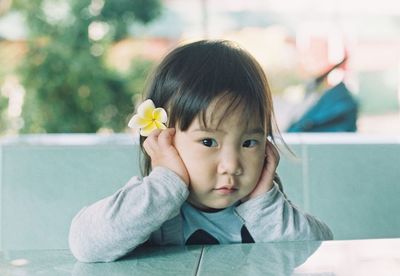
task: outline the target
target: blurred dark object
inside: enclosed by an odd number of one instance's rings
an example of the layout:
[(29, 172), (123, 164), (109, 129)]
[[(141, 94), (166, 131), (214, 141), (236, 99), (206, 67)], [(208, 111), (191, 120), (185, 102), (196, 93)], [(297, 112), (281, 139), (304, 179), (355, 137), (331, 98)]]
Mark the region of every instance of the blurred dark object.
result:
[(357, 129), (356, 125), (358, 110), (358, 105), (348, 89), (343, 82), (342, 82), (337, 85), (324, 92), (324, 93), (314, 106), (303, 115), (298, 121), (294, 123), (288, 128), (287, 132), (355, 132)]
[[(343, 82), (341, 82), (335, 86), (324, 91), (321, 96), (314, 105), (309, 108), (298, 120), (291, 124), (287, 130), (287, 132), (355, 132), (357, 129), (356, 123), (358, 114), (358, 104), (347, 87)], [(307, 85), (307, 94), (310, 94), (313, 89), (319, 85), (328, 75), (332, 71), (345, 63), (348, 57), (345, 57), (341, 62), (333, 66), (325, 72), (316, 78), (311, 83)]]

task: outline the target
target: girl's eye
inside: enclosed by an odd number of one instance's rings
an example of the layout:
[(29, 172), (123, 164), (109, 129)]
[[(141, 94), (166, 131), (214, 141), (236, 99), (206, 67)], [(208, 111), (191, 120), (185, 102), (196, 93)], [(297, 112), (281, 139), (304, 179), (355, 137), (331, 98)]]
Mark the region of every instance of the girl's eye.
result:
[(258, 143), (258, 141), (253, 139), (249, 140), (247, 140), (243, 143), (243, 147), (247, 147), (248, 148), (256, 146)]
[(218, 145), (215, 139), (209, 138), (205, 138), (207, 139), (204, 139), (201, 141), (204, 146), (209, 147), (214, 147), (218, 146)]

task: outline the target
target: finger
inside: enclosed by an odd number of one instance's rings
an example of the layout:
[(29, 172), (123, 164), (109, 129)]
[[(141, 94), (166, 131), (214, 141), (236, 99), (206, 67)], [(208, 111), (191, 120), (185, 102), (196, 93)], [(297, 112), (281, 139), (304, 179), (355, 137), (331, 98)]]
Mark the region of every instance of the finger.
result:
[(158, 138), (158, 142), (160, 147), (163, 148), (167, 148), (171, 146), (172, 144), (173, 137), (175, 133), (175, 129), (174, 128), (170, 128), (161, 132)]
[(265, 150), (266, 152), (266, 156), (264, 160), (264, 162), (263, 171), (261, 175), (261, 179), (264, 183), (264, 181), (269, 182), (271, 181), (274, 175), (279, 162), (279, 153), (275, 147), (271, 142), (267, 141)]
[(145, 141), (148, 145), (153, 146), (158, 144), (158, 138), (161, 133), (161, 130), (157, 129), (157, 130), (152, 131), (148, 137), (147, 137)]
[(154, 151), (153, 152), (151, 145), (150, 147), (150, 143), (149, 140), (146, 139), (143, 143), (143, 147), (146, 153), (151, 157), (153, 155)]
[(157, 130), (159, 129), (152, 131), (148, 137), (147, 137), (143, 143), (143, 147), (147, 153), (150, 157), (157, 151), (158, 147), (158, 138), (161, 132), (161, 130)]
[(278, 166), (280, 159), (280, 155), (277, 149), (274, 145), (274, 144), (268, 141), (267, 140), (266, 147), (266, 158), (268, 161), (268, 163), (274, 163), (276, 168)]
[(262, 172), (260, 177), (260, 181), (261, 181), (267, 178), (268, 175), (270, 174), (269, 171), (270, 166), (268, 165), (269, 163), (266, 157), (264, 160), (264, 162)]
[(152, 139), (156, 138), (161, 134), (162, 130), (160, 129), (156, 129), (154, 130), (149, 134), (148, 138)]

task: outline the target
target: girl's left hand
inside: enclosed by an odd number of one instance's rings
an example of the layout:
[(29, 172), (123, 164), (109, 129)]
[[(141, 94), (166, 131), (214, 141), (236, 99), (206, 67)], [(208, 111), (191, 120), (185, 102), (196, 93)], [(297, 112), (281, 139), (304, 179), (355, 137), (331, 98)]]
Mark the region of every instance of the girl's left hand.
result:
[(246, 201), (257, 196), (267, 192), (273, 187), (273, 180), (275, 175), (276, 169), (279, 163), (280, 157), (279, 152), (271, 142), (267, 141), (266, 144), (266, 156), (264, 160), (264, 164), (262, 172), (257, 184), (252, 192), (242, 200), (242, 202)]

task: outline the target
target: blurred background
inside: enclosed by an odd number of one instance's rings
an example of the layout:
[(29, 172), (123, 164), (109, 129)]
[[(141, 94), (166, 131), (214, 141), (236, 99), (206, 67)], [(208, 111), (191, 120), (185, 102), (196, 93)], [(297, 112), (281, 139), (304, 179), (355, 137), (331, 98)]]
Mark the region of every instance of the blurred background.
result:
[(367, 1), (363, 0), (251, 0), (113, 0), (0, 0), (0, 136), (33, 133), (116, 133), (127, 132), (126, 125), (143, 90), (148, 74), (167, 52), (181, 43), (205, 38), (234, 40), (254, 55), (265, 69), (274, 96), (277, 121), (282, 132), (351, 132), (396, 135), (400, 135), (400, 3), (396, 0)]
[(295, 155), (283, 154), (278, 170), (285, 184), (285, 193), (303, 210), (317, 216), (331, 227), (336, 239), (347, 239), (400, 237), (400, 220), (395, 218), (400, 207), (400, 184), (400, 0), (109, 0), (0, 0), (0, 250), (15, 249), (66, 249), (69, 225), (73, 217), (82, 207), (113, 193), (133, 175), (139, 175), (139, 148), (127, 124), (141, 98), (149, 74), (167, 52), (181, 44), (201, 39), (227, 39), (235, 41), (254, 55), (266, 72), (273, 95), (277, 121), (285, 139)]

